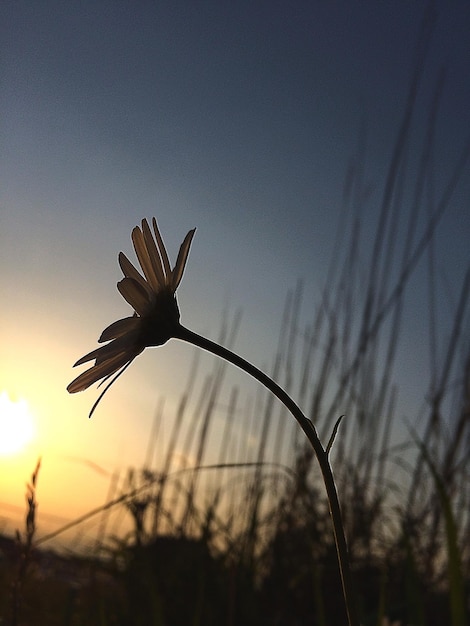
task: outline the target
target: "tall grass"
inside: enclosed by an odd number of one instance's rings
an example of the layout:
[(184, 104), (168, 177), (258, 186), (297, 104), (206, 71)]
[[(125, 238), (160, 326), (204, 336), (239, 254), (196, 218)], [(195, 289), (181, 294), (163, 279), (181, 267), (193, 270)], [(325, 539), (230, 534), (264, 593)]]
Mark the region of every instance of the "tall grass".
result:
[(18, 529), (16, 532), (16, 540), (19, 554), (16, 573), (13, 579), (12, 587), (11, 616), (11, 622), (12, 626), (18, 626), (21, 622), (21, 617), (24, 592), (24, 587), (28, 572), (31, 565), (33, 546), (33, 542), (36, 531), (36, 510), (37, 506), (36, 493), (36, 485), (41, 463), (40, 458), (31, 476), (31, 481), (27, 484), (26, 501), (27, 503), (25, 521), (25, 529), (23, 535)]

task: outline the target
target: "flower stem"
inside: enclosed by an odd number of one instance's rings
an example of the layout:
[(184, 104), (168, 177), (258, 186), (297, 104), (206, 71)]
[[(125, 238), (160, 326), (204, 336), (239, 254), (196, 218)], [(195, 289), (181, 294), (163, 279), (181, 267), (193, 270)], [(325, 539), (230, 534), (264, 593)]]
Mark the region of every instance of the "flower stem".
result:
[(314, 451), (320, 466), (329, 504), (331, 518), (333, 523), (334, 535), (349, 626), (359, 626), (354, 598), (347, 546), (342, 519), (342, 515), (335, 483), (328, 456), (328, 451), (324, 449), (313, 424), (303, 413), (299, 407), (281, 387), (262, 371), (235, 353), (224, 347), (178, 324), (174, 337), (192, 344), (214, 354), (238, 367), (256, 379), (276, 396), (286, 407), (297, 421), (307, 437)]

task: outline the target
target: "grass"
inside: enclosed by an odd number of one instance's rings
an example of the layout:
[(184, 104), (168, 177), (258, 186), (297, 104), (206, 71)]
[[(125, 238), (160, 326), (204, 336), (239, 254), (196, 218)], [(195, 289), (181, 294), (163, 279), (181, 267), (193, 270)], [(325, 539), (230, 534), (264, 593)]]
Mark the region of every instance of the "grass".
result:
[(23, 537), (18, 529), (16, 533), (16, 540), (18, 556), (17, 558), (16, 571), (13, 576), (11, 584), (11, 626), (18, 626), (21, 622), (21, 613), (24, 590), (24, 586), (31, 563), (34, 536), (36, 532), (36, 510), (37, 506), (36, 493), (36, 485), (41, 463), (40, 458), (37, 463), (36, 467), (31, 476), (31, 482), (27, 484), (27, 491), (26, 495), (27, 509), (25, 519), (25, 531)]
[[(313, 421), (330, 455), (340, 499), (361, 624), (379, 626), (387, 623), (464, 626), (469, 624), (470, 562), (470, 411), (469, 267), (463, 277), (448, 334), (438, 334), (440, 284), (437, 273), (436, 241), (468, 161), (470, 142), (465, 143), (450, 175), (439, 187), (434, 166), (439, 103), (443, 88), (443, 76), (438, 77), (423, 135), (419, 137), (413, 125), (429, 34), (424, 31), (403, 116), (381, 192), (372, 192), (368, 182), (365, 134), (361, 134), (345, 183), (343, 217), (321, 300), (312, 311), (299, 283), (287, 295), (277, 348), (270, 373)], [(231, 385), (226, 364), (196, 354), (175, 415), (159, 405), (142, 468), (131, 468), (126, 476), (113, 476), (107, 504), (71, 524), (80, 527), (99, 519), (96, 545), (88, 558), (58, 559), (42, 551), (53, 536), (34, 538), (35, 479), (29, 489), (28, 520), (20, 555), (2, 564), (0, 592), (0, 616), (14, 624), (228, 624), (297, 624), (340, 625), (346, 622), (330, 518), (313, 452), (284, 408), (267, 392), (244, 384)], [(419, 264), (426, 268), (429, 351), (429, 372), (423, 373), (421, 412), (408, 417), (414, 434), (398, 440), (396, 371), (408, 354), (403, 338), (407, 320), (406, 298)], [(232, 321), (225, 315), (218, 342), (231, 349), (241, 328), (238, 313)], [(377, 221), (372, 238), (363, 232), (367, 212), (376, 209)], [(172, 425), (165, 451), (159, 449), (161, 422)], [(224, 418), (224, 428), (214, 453), (215, 422)], [(125, 517), (132, 522), (132, 531), (123, 536), (119, 525)], [(246, 442), (250, 440), (259, 442), (251, 455)], [(47, 557), (52, 564), (44, 575)]]

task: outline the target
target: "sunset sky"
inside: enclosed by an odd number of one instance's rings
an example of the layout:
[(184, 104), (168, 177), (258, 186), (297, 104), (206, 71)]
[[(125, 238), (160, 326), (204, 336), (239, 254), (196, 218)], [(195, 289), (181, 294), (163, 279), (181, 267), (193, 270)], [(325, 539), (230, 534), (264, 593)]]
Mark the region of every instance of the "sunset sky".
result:
[[(236, 350), (261, 368), (272, 364), (286, 294), (301, 278), (305, 289), (304, 316), (313, 315), (333, 253), (346, 173), (364, 127), (367, 135), (366, 178), (379, 198), (405, 102), (426, 2), (279, 1), (97, 1), (71, 2), (3, 0), (0, 10), (1, 184), (0, 196), (1, 312), (0, 392), (6, 391), (12, 402), (26, 400), (35, 425), (35, 435), (21, 452), (0, 458), (0, 530), (22, 514), (25, 485), (40, 455), (43, 460), (38, 486), (39, 511), (55, 526), (104, 502), (112, 472), (143, 461), (155, 411), (162, 397), (170, 417), (187, 378), (195, 350), (176, 341), (141, 356), (106, 395), (91, 421), (87, 415), (98, 393), (95, 388), (72, 396), (65, 386), (77, 375), (72, 363), (92, 349), (105, 326), (131, 312), (115, 287), (121, 276), (116, 257), (121, 250), (134, 262), (130, 232), (145, 217), (156, 216), (173, 263), (184, 236), (194, 226), (197, 230), (178, 297), (183, 324), (216, 340), (224, 311), (243, 310)], [(440, 68), (447, 68), (437, 126), (435, 158), (437, 196), (467, 141), (470, 127), (470, 2), (436, 1), (436, 23), (417, 106), (416, 129), (423, 128)], [(441, 333), (446, 334), (469, 260), (470, 179), (468, 166), (436, 237), (437, 271), (444, 295)], [(422, 403), (409, 392), (425, 366), (419, 331), (424, 296), (418, 287), (407, 298), (410, 360), (402, 365), (404, 392), (399, 413), (404, 416)], [(371, 238), (377, 213), (369, 210)]]

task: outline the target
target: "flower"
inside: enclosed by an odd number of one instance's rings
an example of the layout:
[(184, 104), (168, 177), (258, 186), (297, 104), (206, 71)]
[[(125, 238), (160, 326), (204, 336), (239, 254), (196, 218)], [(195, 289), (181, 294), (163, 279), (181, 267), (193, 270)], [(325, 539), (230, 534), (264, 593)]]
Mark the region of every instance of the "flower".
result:
[(101, 398), (115, 380), (146, 347), (162, 345), (172, 337), (179, 325), (179, 311), (176, 300), (175, 293), (182, 278), (195, 229), (188, 232), (180, 248), (175, 267), (171, 269), (169, 259), (155, 218), (152, 219), (154, 238), (146, 219), (142, 220), (142, 227), (134, 227), (131, 237), (143, 276), (121, 251), (118, 258), (124, 277), (116, 286), (124, 299), (134, 308), (134, 315), (114, 322), (105, 329), (98, 340), (99, 343), (110, 342), (85, 355), (75, 363), (74, 367), (95, 359), (94, 365), (81, 374), (68, 385), (67, 390), (71, 393), (82, 391), (101, 379), (102, 383), (116, 374), (100, 396), (90, 412), (90, 417)]

